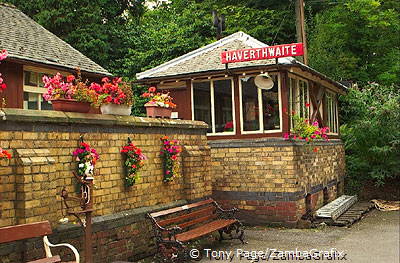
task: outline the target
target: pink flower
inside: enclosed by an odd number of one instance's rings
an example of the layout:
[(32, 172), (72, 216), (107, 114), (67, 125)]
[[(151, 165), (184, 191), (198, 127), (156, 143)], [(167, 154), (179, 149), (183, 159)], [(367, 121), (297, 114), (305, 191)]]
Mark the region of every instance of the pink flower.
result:
[(284, 139), (287, 139), (285, 140), (289, 139), (289, 133), (285, 133), (284, 135)]
[(166, 170), (166, 174), (169, 175), (171, 173), (170, 170)]
[(8, 55), (8, 54), (7, 50), (3, 49), (0, 53), (0, 61), (6, 59)]

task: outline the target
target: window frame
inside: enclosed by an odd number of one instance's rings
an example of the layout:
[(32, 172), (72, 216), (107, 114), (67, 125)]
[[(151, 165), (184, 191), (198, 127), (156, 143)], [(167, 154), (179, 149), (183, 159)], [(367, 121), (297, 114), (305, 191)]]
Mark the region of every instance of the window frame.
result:
[[(325, 119), (326, 124), (329, 128), (329, 132), (326, 134), (331, 135), (339, 135), (339, 116), (338, 105), (337, 94), (327, 89), (326, 88), (324, 101), (325, 103), (325, 107), (322, 108), (325, 108), (326, 106), (326, 121)], [(329, 105), (328, 101), (327, 96), (331, 96), (330, 100), (331, 100), (334, 110), (331, 110), (332, 113), (335, 118), (336, 116), (334, 125), (336, 126), (336, 132), (333, 132), (333, 129), (331, 129), (329, 121), (332, 116), (328, 115), (330, 114), (330, 110), (328, 109)]]
[[(64, 76), (65, 76), (72, 73), (60, 71), (43, 68), (28, 66), (24, 65), (23, 68), (22, 74), (23, 80), (23, 96), (25, 96), (25, 93), (29, 93), (36, 94), (38, 98), (37, 102), (38, 104), (38, 109), (34, 109), (37, 110), (42, 110), (41, 108), (41, 104), (44, 100), (43, 95), (47, 90), (47, 89), (43, 87), (43, 88), (39, 86), (41, 80), (39, 78), (38, 81), (37, 86), (27, 85), (25, 83), (25, 72), (30, 72), (40, 74), (49, 74), (54, 75), (58, 72)], [(23, 100), (23, 109), (28, 109), (27, 105), (25, 103), (25, 97)]]
[[(207, 132), (207, 136), (216, 136), (235, 135), (236, 133), (236, 122), (235, 109), (235, 105), (234, 96), (235, 98), (234, 79), (231, 77), (226, 78), (222, 77), (220, 78), (203, 79), (201, 80), (191, 81), (191, 104), (192, 116), (192, 120), (196, 120), (194, 118), (195, 114), (194, 110), (194, 83), (209, 82), (210, 84), (210, 96), (211, 118), (211, 128), (212, 132), (210, 133)], [(214, 81), (218, 81), (216, 80), (230, 80), (231, 84), (232, 102), (232, 113), (233, 131), (221, 132), (215, 132), (216, 127), (215, 126), (215, 110), (214, 87)]]
[[(296, 102), (295, 103), (294, 107), (295, 109), (293, 109), (292, 100), (293, 91), (292, 90), (293, 88), (291, 83), (291, 79), (295, 80), (295, 97), (299, 96), (300, 92), (300, 81), (307, 83), (307, 95), (308, 101), (303, 103), (305, 108), (306, 108), (308, 116), (304, 117), (309, 120), (314, 112), (311, 100), (310, 93), (310, 82), (308, 79), (292, 74), (288, 74), (288, 99), (289, 127), (290, 131), (292, 129), (294, 124), (292, 116), (292, 110), (296, 111), (294, 112), (299, 114), (301, 105), (300, 106), (300, 101)], [(306, 102), (307, 103), (311, 106), (307, 107), (305, 106)]]
[(241, 134), (262, 134), (277, 133), (282, 132), (283, 117), (282, 110), (281, 84), (281, 82), (280, 73), (267, 73), (271, 76), (276, 76), (276, 77), (278, 81), (278, 99), (279, 109), (280, 125), (280, 129), (268, 130), (264, 130), (264, 122), (262, 118), (263, 114), (262, 109), (263, 111), (262, 94), (261, 89), (257, 87), (257, 96), (259, 108), (259, 125), (260, 129), (255, 131), (244, 131), (243, 113), (242, 90), (242, 84), (241, 80), (242, 78), (253, 77), (257, 76), (259, 74), (251, 74), (243, 76), (238, 77), (239, 89), (239, 93), (240, 115), (240, 128)]

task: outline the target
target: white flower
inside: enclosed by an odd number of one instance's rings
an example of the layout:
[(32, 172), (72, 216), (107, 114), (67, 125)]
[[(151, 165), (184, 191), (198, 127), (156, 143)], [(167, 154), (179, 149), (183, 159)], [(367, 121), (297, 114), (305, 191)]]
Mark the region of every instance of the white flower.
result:
[(83, 168), (85, 165), (82, 163), (81, 162), (78, 166), (79, 168)]

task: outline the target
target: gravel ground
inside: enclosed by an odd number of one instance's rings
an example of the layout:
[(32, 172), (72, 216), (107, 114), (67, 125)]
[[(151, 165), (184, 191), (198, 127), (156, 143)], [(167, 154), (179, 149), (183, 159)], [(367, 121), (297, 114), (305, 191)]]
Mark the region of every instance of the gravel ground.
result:
[[(316, 229), (287, 229), (260, 227), (255, 227), (246, 229), (246, 240), (248, 243), (243, 245), (237, 240), (217, 242), (210, 238), (201, 241), (201, 247), (200, 251), (203, 255), (201, 262), (219, 261), (226, 262), (331, 262), (390, 263), (400, 263), (400, 211), (382, 212), (374, 210), (369, 213), (360, 221), (349, 228), (343, 227), (334, 227), (322, 226)], [(319, 260), (315, 259), (305, 260), (296, 260), (292, 258), (276, 258), (254, 260), (250, 259), (251, 255), (245, 253), (248, 251), (264, 251), (274, 249), (281, 251), (293, 251), (297, 249), (299, 251), (309, 251), (313, 249), (320, 251), (330, 251), (334, 248), (338, 253), (342, 252), (346, 254), (345, 258), (337, 254), (336, 260)], [(220, 258), (214, 258), (206, 255), (207, 251), (214, 254), (218, 252), (222, 255)], [(152, 262), (151, 258), (140, 262)], [(231, 258), (228, 259), (227, 253), (231, 253)], [(193, 245), (198, 248), (199, 243)], [(222, 254), (221, 251), (226, 253)]]

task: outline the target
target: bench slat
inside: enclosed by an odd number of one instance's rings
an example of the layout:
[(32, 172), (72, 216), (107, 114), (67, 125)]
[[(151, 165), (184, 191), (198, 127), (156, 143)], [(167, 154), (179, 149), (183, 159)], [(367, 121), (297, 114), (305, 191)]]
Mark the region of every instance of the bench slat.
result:
[(61, 259), (59, 255), (57, 255), (49, 258), (45, 258), (33, 261), (27, 262), (28, 263), (54, 263), (61, 262)]
[(186, 205), (165, 210), (153, 213), (150, 214), (150, 216), (154, 218), (156, 217), (163, 216), (181, 211), (182, 211), (197, 207), (212, 203), (215, 201), (212, 199), (208, 199), (195, 203)]
[(173, 223), (178, 223), (190, 218), (195, 217), (201, 216), (205, 214), (212, 214), (216, 209), (216, 207), (214, 206), (210, 206), (208, 207), (203, 209), (179, 216), (163, 220), (159, 221), (158, 223), (159, 225), (164, 227)]
[(32, 238), (37, 237), (41, 237), (47, 235), (51, 235), (52, 231), (50, 224), (48, 221), (41, 222), (11, 226), (0, 228), (0, 243), (5, 243), (20, 240)]
[(196, 224), (207, 221), (211, 219), (217, 218), (215, 217), (218, 215), (214, 214), (211, 214), (209, 215), (195, 219), (192, 220), (178, 225), (179, 227), (183, 229)]
[(215, 231), (228, 226), (237, 222), (237, 220), (235, 219), (222, 219), (214, 221), (183, 233), (176, 235), (177, 240), (184, 242), (198, 238), (211, 233)]

